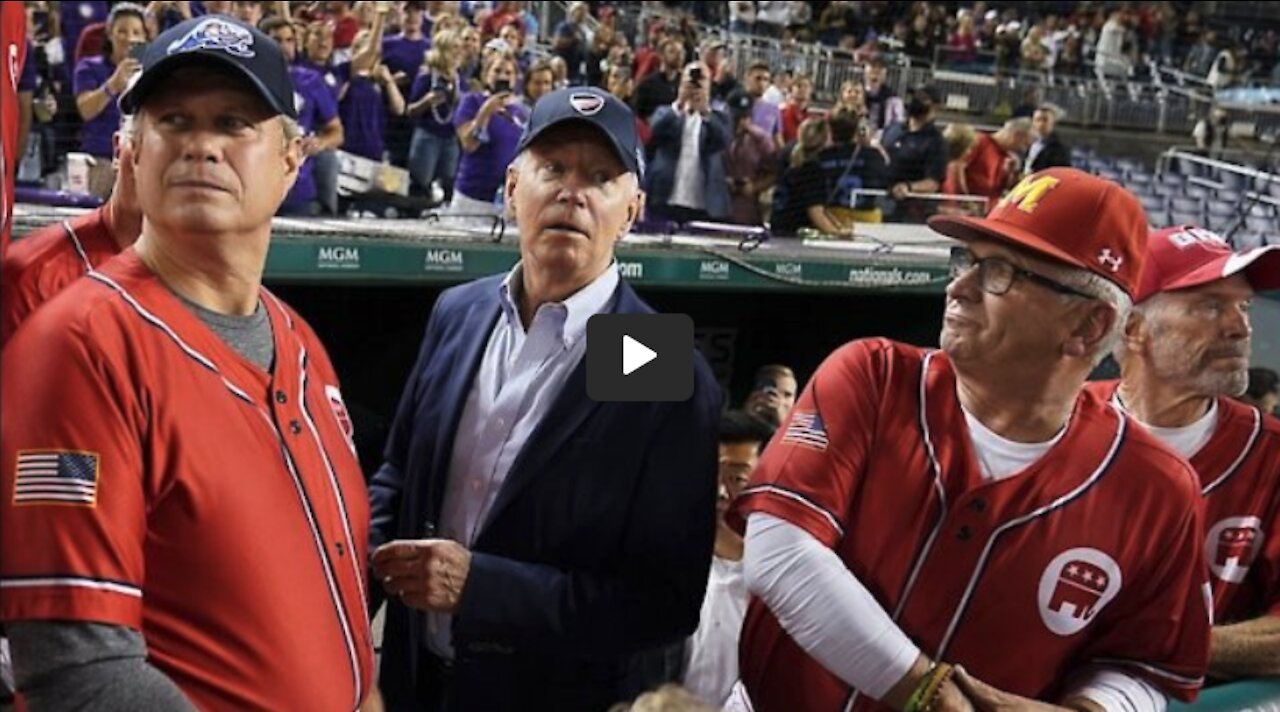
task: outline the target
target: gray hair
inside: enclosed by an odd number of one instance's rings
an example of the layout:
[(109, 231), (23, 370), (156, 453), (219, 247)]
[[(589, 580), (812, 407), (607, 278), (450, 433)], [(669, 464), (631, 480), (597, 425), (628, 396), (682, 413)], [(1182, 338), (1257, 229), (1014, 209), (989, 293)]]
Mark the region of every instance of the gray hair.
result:
[(1010, 119), (1004, 123), (1002, 128), (1008, 133), (1018, 135), (1025, 135), (1031, 133), (1033, 128), (1031, 119), (1024, 117)]
[[(1166, 293), (1157, 293), (1139, 303), (1132, 306), (1128, 318), (1138, 317), (1142, 319), (1144, 323), (1159, 321), (1165, 314), (1176, 306)], [(1114, 354), (1117, 361), (1122, 362), (1129, 357), (1126, 343), (1121, 339), (1114, 349)]]
[[(1046, 276), (1060, 283), (1106, 304), (1112, 308), (1115, 317), (1109, 331), (1098, 343), (1098, 347), (1092, 357), (1092, 365), (1096, 366), (1107, 356), (1122, 346), (1124, 330), (1130, 315), (1135, 308), (1131, 297), (1116, 284), (1091, 271), (1054, 264), (1037, 265), (1037, 269)], [(1072, 295), (1060, 294), (1059, 298), (1066, 302), (1073, 302), (1079, 298)]]

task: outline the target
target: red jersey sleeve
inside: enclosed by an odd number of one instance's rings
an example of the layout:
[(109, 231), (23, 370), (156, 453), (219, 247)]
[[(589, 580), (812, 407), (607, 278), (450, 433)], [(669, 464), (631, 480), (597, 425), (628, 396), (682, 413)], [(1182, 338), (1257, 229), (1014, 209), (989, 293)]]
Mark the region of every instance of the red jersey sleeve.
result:
[[(1177, 528), (1168, 538), (1170, 549), (1159, 554), (1161, 565), (1153, 569), (1151, 575), (1124, 583), (1143, 589), (1145, 595), (1129, 598), (1132, 604), (1124, 610), (1110, 611), (1111, 620), (1103, 628), (1106, 632), (1091, 642), (1085, 652), (1083, 662), (1117, 669), (1144, 679), (1172, 698), (1184, 701), (1194, 700), (1203, 684), (1208, 658), (1213, 602), (1203, 550), (1203, 507), (1196, 506), (1188, 509)], [(1195, 476), (1188, 467), (1188, 478)]]
[(52, 311), (41, 311), (6, 348), (0, 384), (0, 403), (7, 416), (0, 421), (0, 617), (6, 620), (53, 619), (95, 621), (140, 628), (147, 510), (140, 442), (158, 434), (145, 432), (144, 395), (111, 357), (121, 349), (121, 337), (108, 344), (89, 333), (93, 329), (63, 320), (78, 299), (51, 303)]
[(884, 391), (884, 363), (890, 343), (882, 340), (855, 341), (837, 350), (821, 365), (804, 390), (787, 419), (767, 447), (749, 485), (735, 504), (733, 521), (741, 530), (749, 513), (765, 512), (795, 524), (831, 548), (844, 536), (850, 503), (863, 469), (865, 459), (875, 439), (877, 416)]

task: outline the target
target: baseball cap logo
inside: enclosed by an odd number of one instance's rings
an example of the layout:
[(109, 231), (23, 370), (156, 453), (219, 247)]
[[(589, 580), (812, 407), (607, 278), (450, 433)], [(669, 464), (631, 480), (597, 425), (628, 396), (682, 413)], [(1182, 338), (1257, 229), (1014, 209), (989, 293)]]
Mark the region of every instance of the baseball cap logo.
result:
[(244, 28), (218, 18), (210, 18), (193, 27), (188, 33), (170, 43), (165, 52), (170, 55), (200, 50), (218, 50), (242, 58), (250, 58), (256, 55), (252, 47), (254, 39), (251, 33)]
[(1060, 179), (1052, 176), (1043, 176), (1031, 175), (1019, 182), (998, 204), (998, 208), (1004, 208), (1012, 204), (1028, 214), (1034, 212), (1045, 195), (1060, 183)]
[(1124, 257), (1114, 254), (1110, 248), (1103, 248), (1098, 255), (1098, 259), (1099, 263), (1107, 267), (1113, 273), (1118, 272), (1124, 262)]
[(1213, 232), (1202, 228), (1194, 227), (1187, 227), (1169, 236), (1170, 243), (1179, 249), (1184, 250), (1198, 244), (1204, 244), (1218, 249), (1228, 248), (1226, 241), (1220, 236)]
[(597, 113), (603, 108), (605, 101), (602, 97), (588, 93), (576, 93), (569, 96), (569, 102), (572, 108), (580, 114), (584, 116), (591, 116)]

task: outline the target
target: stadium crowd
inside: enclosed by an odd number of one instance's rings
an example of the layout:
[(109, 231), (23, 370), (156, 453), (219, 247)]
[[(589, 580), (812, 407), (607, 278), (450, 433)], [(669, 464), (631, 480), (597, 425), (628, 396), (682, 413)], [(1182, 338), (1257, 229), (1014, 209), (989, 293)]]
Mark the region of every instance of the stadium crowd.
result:
[[(115, 100), (138, 69), (137, 52), (157, 33), (188, 17), (220, 11), (260, 27), (285, 47), (295, 80), (308, 165), (280, 213), (294, 215), (341, 214), (349, 204), (339, 197), (340, 152), (404, 169), (414, 208), (445, 206), (460, 217), (483, 218), (501, 212), (499, 183), (533, 103), (546, 92), (563, 86), (598, 85), (635, 108), (650, 171), (648, 217), (654, 220), (703, 220), (770, 226), (775, 233), (847, 233), (856, 221), (918, 221), (937, 211), (978, 211), (1030, 170), (1070, 163), (1069, 154), (1053, 131), (1062, 109), (1030, 99), (1014, 109), (1014, 122), (990, 133), (953, 123), (945, 136), (937, 123), (940, 94), (927, 86), (895, 88), (887, 79), (888, 68), (907, 63), (996, 72), (1125, 73), (1151, 59), (1222, 87), (1270, 74), (1276, 59), (1276, 32), (1251, 27), (1228, 34), (1176, 3), (901, 3), (883, 2), (571, 3), (553, 28), (541, 26), (549, 15), (529, 2), (29, 2), (27, 59), (21, 84), (23, 165), (20, 180), (56, 185), (62, 159), (70, 152), (88, 154), (88, 190), (102, 198), (112, 186), (112, 135), (121, 120)], [(740, 61), (731, 54), (743, 39), (784, 47), (810, 42), (848, 52), (859, 73), (839, 86), (819, 86), (809, 68)], [(909, 195), (977, 195), (968, 202), (916, 201)], [(815, 93), (836, 99), (819, 106)]]

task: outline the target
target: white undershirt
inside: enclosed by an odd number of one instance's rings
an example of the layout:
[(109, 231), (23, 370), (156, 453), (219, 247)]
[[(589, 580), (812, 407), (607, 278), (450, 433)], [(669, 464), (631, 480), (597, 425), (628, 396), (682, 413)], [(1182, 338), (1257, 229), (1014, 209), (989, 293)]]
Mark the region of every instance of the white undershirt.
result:
[(738, 678), (738, 650), (739, 636), (745, 614), (748, 598), (743, 572), (742, 562), (713, 556), (708, 583), (701, 610), (699, 627), (688, 641), (686, 651), (686, 669), (683, 685), (697, 697), (708, 704), (718, 706), (727, 698), (734, 683)]
[(980, 466), (983, 480), (987, 482), (1004, 480), (1026, 469), (1037, 461), (1062, 438), (1066, 430), (1065, 426), (1049, 441), (1038, 443), (1023, 443), (1010, 440), (1001, 436), (988, 428), (967, 410), (962, 408), (969, 429), (972, 445)]
[[(1217, 400), (1214, 398), (1212, 405), (1205, 415), (1189, 425), (1171, 428), (1157, 427), (1144, 423), (1133, 416), (1148, 431), (1185, 458), (1190, 458), (1209, 442), (1216, 430), (1219, 412)], [(1116, 398), (1118, 404), (1124, 407)]]

